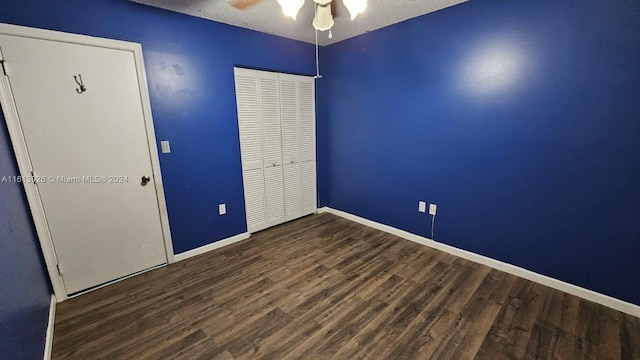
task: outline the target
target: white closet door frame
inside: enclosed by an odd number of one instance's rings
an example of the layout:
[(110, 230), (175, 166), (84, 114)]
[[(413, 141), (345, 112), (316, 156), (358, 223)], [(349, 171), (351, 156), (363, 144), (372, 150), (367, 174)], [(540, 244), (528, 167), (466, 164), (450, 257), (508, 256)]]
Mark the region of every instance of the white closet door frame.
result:
[[(175, 262), (162, 179), (156, 145), (156, 141), (141, 44), (87, 36), (26, 27), (0, 23), (0, 34), (54, 41), (128, 51), (133, 53), (135, 62), (145, 123), (148, 147), (152, 166), (155, 189), (159, 209), (167, 263)], [(32, 217), (56, 298), (58, 302), (66, 300), (68, 296), (62, 279), (57, 268), (57, 259), (37, 186), (33, 183), (23, 182)], [(31, 176), (33, 172), (26, 142), (22, 130), (10, 85), (6, 76), (0, 76), (0, 100), (17, 161), (20, 174), (24, 179)], [(10, 74), (11, 62), (6, 61), (7, 70)], [(0, 61), (5, 59), (0, 52)]]

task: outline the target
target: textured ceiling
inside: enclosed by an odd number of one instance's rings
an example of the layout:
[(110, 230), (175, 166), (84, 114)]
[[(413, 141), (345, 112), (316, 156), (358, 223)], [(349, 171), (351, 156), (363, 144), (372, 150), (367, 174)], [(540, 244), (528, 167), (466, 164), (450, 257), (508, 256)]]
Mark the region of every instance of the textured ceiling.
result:
[[(313, 0), (306, 0), (295, 21), (283, 14), (276, 0), (263, 0), (256, 5), (243, 11), (237, 9), (230, 5), (235, 0), (130, 0), (140, 3), (245, 28), (311, 43), (315, 43), (315, 33), (311, 24), (314, 14)], [(343, 5), (341, 0), (333, 0), (338, 2), (337, 7), (337, 16), (332, 30), (333, 38), (328, 39), (328, 32), (318, 32), (318, 43), (323, 46), (344, 40), (377, 29), (461, 3), (468, 0), (369, 0), (366, 11), (358, 16), (355, 20), (351, 21), (348, 11)]]

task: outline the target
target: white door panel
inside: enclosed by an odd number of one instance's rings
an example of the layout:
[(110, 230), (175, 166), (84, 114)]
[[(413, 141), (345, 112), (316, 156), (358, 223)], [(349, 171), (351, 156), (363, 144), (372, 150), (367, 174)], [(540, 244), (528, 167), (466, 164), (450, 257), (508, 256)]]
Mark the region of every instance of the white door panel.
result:
[(246, 209), (247, 226), (249, 232), (253, 232), (261, 230), (267, 227), (265, 201), (264, 178), (262, 168), (243, 171), (244, 190)]
[(300, 153), (299, 118), (299, 106), (298, 85), (297, 76), (285, 74), (280, 74), (281, 103), (282, 111), (282, 132), (284, 175), (284, 190), (286, 219), (288, 221), (295, 219), (301, 216), (301, 197), (300, 168), (299, 157)]
[(280, 85), (282, 120), (282, 143), (284, 163), (297, 162), (299, 154), (299, 135), (298, 124), (299, 122), (297, 84), (295, 77), (291, 75), (280, 74)]
[(300, 118), (299, 125), (300, 140), (301, 184), (301, 209), (302, 215), (309, 215), (317, 210), (316, 158), (315, 99), (315, 88), (313, 79), (305, 77), (300, 77), (298, 85), (299, 113)]
[(262, 153), (264, 161), (265, 190), (267, 226), (271, 226), (276, 225), (285, 221), (284, 187), (282, 161), (281, 121), (280, 102), (278, 87), (278, 74), (264, 71), (257, 71), (260, 106), (262, 141)]
[(316, 168), (316, 161), (305, 161), (300, 163), (301, 185), (301, 215), (307, 215), (313, 213), (317, 210), (317, 199)]
[(284, 196), (285, 202), (286, 220), (289, 221), (297, 218), (301, 216), (301, 198), (300, 169), (300, 163), (284, 164), (284, 186), (285, 192)]
[[(161, 222), (153, 176), (137, 74), (133, 53), (129, 51), (10, 36), (0, 35), (0, 47), (11, 68), (10, 82), (32, 165), (38, 176), (48, 177), (46, 182), (37, 184), (67, 293), (74, 293), (166, 262)], [(80, 75), (87, 91), (79, 95), (74, 77)], [(151, 182), (146, 186), (141, 186), (141, 177), (151, 176)]]
[(260, 104), (260, 114), (262, 137), (262, 154), (265, 161), (275, 161), (281, 164), (282, 154), (281, 132), (280, 109), (278, 91), (278, 73), (273, 73), (258, 71), (259, 92)]
[(315, 89), (313, 80), (302, 76), (299, 80), (299, 91), (298, 95), (299, 103), (299, 111), (300, 119), (299, 124), (300, 142), (300, 161), (315, 161), (316, 154), (315, 121)]
[(264, 183), (261, 126), (259, 106), (258, 81), (256, 71), (234, 68), (239, 132), (243, 174), (243, 185), (244, 189), (247, 226), (248, 232), (255, 232), (267, 227), (266, 204)]
[(264, 167), (265, 185), (267, 212), (267, 226), (271, 226), (279, 224), (285, 221), (284, 185), (283, 172), (282, 166)]
[(238, 120), (242, 161), (244, 166), (251, 163), (258, 164), (262, 161), (261, 136), (260, 127), (260, 117), (258, 105), (257, 80), (256, 74), (243, 69), (236, 69), (236, 91)]

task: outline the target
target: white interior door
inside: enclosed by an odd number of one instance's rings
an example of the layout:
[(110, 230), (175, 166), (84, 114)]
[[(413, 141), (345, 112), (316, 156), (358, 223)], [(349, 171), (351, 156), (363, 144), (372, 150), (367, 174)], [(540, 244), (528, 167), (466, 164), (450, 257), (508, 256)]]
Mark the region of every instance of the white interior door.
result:
[[(129, 51), (4, 35), (0, 35), (0, 48), (10, 70), (9, 80), (35, 175), (44, 180), (37, 185), (66, 291), (70, 294), (164, 263), (166, 258), (159, 207), (154, 182), (134, 55)], [(74, 77), (81, 75), (86, 92), (78, 93)], [(143, 186), (143, 176), (150, 176), (149, 186)]]

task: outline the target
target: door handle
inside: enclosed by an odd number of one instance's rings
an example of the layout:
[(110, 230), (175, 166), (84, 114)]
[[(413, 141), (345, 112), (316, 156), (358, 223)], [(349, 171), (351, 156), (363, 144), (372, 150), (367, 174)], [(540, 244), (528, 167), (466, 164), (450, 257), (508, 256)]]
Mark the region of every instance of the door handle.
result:
[(141, 186), (145, 186), (149, 183), (151, 179), (150, 176), (146, 175), (144, 176), (142, 176), (141, 181)]

